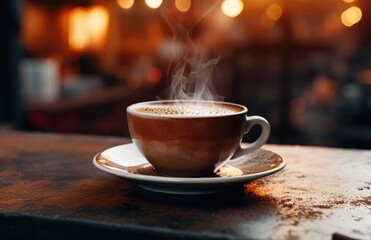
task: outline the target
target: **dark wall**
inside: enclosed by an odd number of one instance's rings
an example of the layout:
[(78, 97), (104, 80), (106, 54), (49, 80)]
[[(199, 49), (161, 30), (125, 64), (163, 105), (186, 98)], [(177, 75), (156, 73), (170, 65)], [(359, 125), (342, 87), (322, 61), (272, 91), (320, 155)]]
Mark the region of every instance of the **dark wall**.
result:
[(2, 0), (0, 3), (0, 77), (0, 123), (7, 122), (12, 123), (12, 127), (19, 129), (22, 128), (22, 119), (21, 115), (22, 104), (20, 90), (20, 84), (18, 76), (18, 63), (20, 51), (18, 39), (20, 18), (19, 3), (17, 0)]

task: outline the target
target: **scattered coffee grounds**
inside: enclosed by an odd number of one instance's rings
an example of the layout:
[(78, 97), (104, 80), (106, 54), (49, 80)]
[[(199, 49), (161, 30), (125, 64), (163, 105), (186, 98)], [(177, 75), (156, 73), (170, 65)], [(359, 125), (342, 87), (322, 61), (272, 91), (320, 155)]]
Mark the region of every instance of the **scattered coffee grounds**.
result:
[(365, 185), (357, 188), (357, 189), (361, 191), (364, 190), (371, 190), (371, 182), (365, 182)]
[(363, 197), (359, 199), (354, 199), (356, 200), (351, 201), (351, 205), (356, 206), (360, 206), (364, 205), (369, 206), (371, 207), (371, 196), (365, 196), (367, 197)]
[[(295, 226), (299, 225), (301, 219), (319, 219), (324, 213), (319, 209), (317, 209), (310, 199), (298, 198), (294, 198), (287, 196), (280, 198), (275, 198), (270, 195), (270, 190), (266, 189), (263, 180), (259, 180), (247, 185), (247, 191), (253, 192), (254, 194), (276, 206), (277, 210), (277, 215), (280, 219), (285, 221), (289, 221), (291, 225)], [(327, 206), (324, 208), (331, 208), (332, 206), (325, 205)], [(296, 196), (293, 193), (292, 196)]]
[[(281, 173), (282, 177), (276, 178), (268, 178), (252, 182), (245, 187), (247, 191), (262, 199), (262, 201), (267, 201), (276, 206), (277, 210), (277, 215), (280, 219), (290, 223), (293, 226), (298, 226), (302, 220), (320, 220), (325, 217), (327, 217), (329, 213), (328, 209), (339, 208), (350, 208), (353, 206), (371, 206), (371, 196), (362, 197), (354, 199), (344, 196), (340, 196), (336, 194), (323, 194), (323, 198), (319, 199), (316, 199), (311, 196), (315, 196), (314, 192), (320, 190), (317, 188), (305, 188), (299, 184), (295, 187), (289, 187), (282, 189), (277, 189), (267, 186), (274, 186), (274, 182), (280, 182), (280, 186), (285, 186), (286, 180), (282, 179), (286, 175), (291, 173), (285, 172)], [(275, 198), (274, 196), (276, 192), (280, 192), (281, 198)], [(298, 175), (297, 178), (305, 178), (304, 175)], [(294, 196), (299, 196), (298, 192), (302, 192), (301, 197), (291, 197)], [(292, 240), (296, 238), (288, 238)], [(283, 195), (281, 191), (284, 191)]]

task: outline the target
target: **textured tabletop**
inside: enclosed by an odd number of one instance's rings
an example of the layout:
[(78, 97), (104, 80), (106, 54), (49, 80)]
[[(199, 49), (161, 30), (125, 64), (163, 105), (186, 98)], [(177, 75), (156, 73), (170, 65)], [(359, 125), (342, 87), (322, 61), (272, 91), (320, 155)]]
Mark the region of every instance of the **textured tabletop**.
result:
[(280, 154), (288, 161), (286, 168), (281, 172), (247, 184), (231, 191), (215, 194), (191, 196), (171, 195), (150, 192), (142, 189), (120, 178), (98, 170), (92, 163), (92, 159), (95, 154), (110, 147), (129, 142), (129, 139), (109, 137), (13, 132), (0, 132), (0, 235), (8, 238), (47, 239), (52, 238), (83, 237), (93, 239), (110, 238), (131, 239), (258, 239), (332, 239), (334, 233), (340, 233), (354, 238), (371, 239), (371, 151), (297, 146), (267, 145), (263, 147)]

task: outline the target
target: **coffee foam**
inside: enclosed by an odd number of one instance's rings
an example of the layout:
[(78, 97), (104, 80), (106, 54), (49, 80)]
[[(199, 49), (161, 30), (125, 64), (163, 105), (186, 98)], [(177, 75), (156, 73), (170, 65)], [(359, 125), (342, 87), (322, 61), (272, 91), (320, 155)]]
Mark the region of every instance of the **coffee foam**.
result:
[(169, 115), (174, 116), (179, 115), (202, 116), (216, 116), (229, 115), (241, 111), (241, 109), (237, 109), (226, 106), (213, 105), (203, 106), (205, 105), (182, 104), (178, 104), (174, 105), (153, 105), (141, 106), (134, 109), (139, 112), (157, 115)]

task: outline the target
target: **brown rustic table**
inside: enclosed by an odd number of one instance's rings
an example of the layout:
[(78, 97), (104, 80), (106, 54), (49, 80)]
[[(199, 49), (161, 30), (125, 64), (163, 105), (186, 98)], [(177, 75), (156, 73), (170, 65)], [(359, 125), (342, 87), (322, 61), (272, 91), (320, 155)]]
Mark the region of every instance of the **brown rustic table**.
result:
[(266, 145), (265, 148), (278, 153), (285, 157), (288, 163), (285, 169), (277, 174), (249, 183), (242, 187), (228, 192), (207, 195), (185, 196), (155, 193), (144, 190), (120, 178), (101, 171), (93, 166), (92, 157), (98, 152), (112, 146), (128, 143), (129, 139), (109, 137), (12, 132), (4, 132), (0, 133), (0, 238), (55, 239), (77, 238), (90, 239), (243, 239), (339, 239), (344, 235), (354, 238), (371, 239), (371, 151), (313, 147)]

